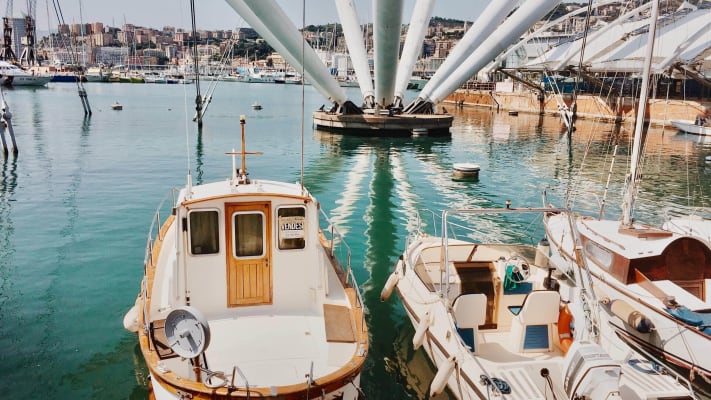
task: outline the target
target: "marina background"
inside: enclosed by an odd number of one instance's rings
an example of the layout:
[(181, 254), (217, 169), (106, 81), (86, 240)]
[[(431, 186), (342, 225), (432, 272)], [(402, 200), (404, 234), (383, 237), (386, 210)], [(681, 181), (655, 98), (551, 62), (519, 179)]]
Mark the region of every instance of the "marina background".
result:
[[(86, 84), (93, 115), (85, 120), (74, 84), (52, 83), (46, 88), (6, 90), (20, 155), (0, 159), (0, 390), (10, 398), (146, 398), (147, 374), (134, 335), (122, 329), (123, 314), (133, 305), (141, 277), (146, 236), (154, 210), (170, 188), (184, 184), (188, 168), (197, 183), (228, 176), (232, 161), (224, 153), (240, 147), (239, 114), (246, 114), (247, 149), (266, 153), (247, 159), (252, 179), (300, 180), (302, 87), (295, 85), (221, 83), (216, 91), (200, 135), (191, 119), (194, 113), (194, 88), (189, 85), (156, 85)], [(326, 101), (309, 85), (304, 89), (304, 173), (306, 185), (341, 227), (352, 250), (352, 265), (364, 295), (372, 340), (368, 361), (361, 379), (367, 399), (423, 398), (434, 373), (422, 350), (412, 351), (412, 329), (396, 296), (381, 304), (380, 291), (403, 247), (414, 210), (430, 209), (435, 212), (454, 207), (501, 207), (509, 198), (515, 207), (540, 206), (543, 189), (559, 205), (572, 178), (576, 178), (575, 209), (597, 214), (608, 174), (612, 141), (620, 144), (606, 201), (606, 215), (617, 216), (631, 137), (628, 128), (582, 119), (570, 142), (559, 118), (520, 113), (517, 117), (484, 109), (445, 107), (455, 116), (451, 137), (372, 138), (336, 135), (312, 130), (310, 114)], [(655, 126), (650, 130), (637, 215), (644, 221), (662, 223), (665, 209), (680, 210), (710, 205), (711, 167), (703, 161), (711, 152), (710, 140), (679, 133), (671, 126)], [(450, 169), (455, 162), (474, 162), (482, 165), (478, 180), (453, 181)], [(491, 225), (492, 235), (508, 232), (511, 226)], [(110, 110), (117, 100), (123, 105), (123, 111)], [(259, 111), (250, 108), (256, 100), (264, 107)]]

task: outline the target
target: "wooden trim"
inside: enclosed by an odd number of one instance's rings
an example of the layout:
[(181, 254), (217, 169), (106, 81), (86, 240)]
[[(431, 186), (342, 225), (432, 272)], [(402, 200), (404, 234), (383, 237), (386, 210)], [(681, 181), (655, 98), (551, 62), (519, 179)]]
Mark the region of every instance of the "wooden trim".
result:
[(269, 193), (265, 192), (263, 193), (235, 193), (227, 195), (222, 195), (202, 198), (194, 200), (186, 200), (181, 203), (180, 206), (187, 207), (191, 205), (222, 199), (235, 199), (243, 197), (255, 197), (255, 202), (259, 202), (258, 198), (273, 198), (294, 199), (303, 201), (306, 203), (313, 201), (311, 197), (307, 196), (293, 195), (289, 195), (274, 193)]

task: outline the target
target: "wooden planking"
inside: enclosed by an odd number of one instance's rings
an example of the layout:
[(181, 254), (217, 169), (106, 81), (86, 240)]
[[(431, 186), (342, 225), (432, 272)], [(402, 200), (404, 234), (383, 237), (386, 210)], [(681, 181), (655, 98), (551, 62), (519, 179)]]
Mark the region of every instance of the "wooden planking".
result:
[(326, 338), (328, 342), (342, 342), (351, 343), (356, 341), (354, 331), (352, 316), (348, 307), (329, 304), (324, 304), (324, 317), (326, 332)]

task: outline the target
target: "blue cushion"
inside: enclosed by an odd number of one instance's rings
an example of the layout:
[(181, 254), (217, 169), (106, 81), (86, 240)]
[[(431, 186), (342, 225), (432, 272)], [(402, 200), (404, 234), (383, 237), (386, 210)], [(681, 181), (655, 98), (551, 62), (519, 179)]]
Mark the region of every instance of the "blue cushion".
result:
[(548, 325), (529, 325), (525, 327), (525, 332), (523, 348), (526, 350), (537, 349), (549, 349), (549, 344)]
[(474, 329), (472, 328), (461, 328), (458, 326), (456, 326), (457, 332), (462, 339), (465, 344), (471, 348), (471, 351), (475, 351)]

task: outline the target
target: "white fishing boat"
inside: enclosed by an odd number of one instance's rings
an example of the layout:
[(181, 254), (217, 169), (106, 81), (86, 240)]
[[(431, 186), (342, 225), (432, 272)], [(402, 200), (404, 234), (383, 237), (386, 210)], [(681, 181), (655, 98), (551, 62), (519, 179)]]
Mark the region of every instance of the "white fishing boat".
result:
[[(245, 156), (250, 152), (245, 151), (244, 129), (245, 121), (241, 116), (242, 152), (232, 152), (232, 168), (224, 180), (193, 186), (189, 176), (185, 187), (174, 193), (172, 210), (166, 214), (156, 213), (148, 239), (142, 284), (135, 305), (125, 316), (124, 323), (128, 330), (137, 331), (141, 351), (150, 372), (152, 395), (157, 399), (238, 399), (261, 398), (297, 399), (358, 399), (361, 372), (368, 350), (368, 334), (364, 319), (362, 298), (350, 268), (350, 254), (347, 246), (316, 200), (301, 184), (255, 179), (247, 173)], [(236, 155), (241, 155), (241, 167), (236, 166)]]
[(672, 125), (681, 131), (686, 133), (703, 136), (707, 136), (711, 135), (711, 123), (705, 118), (699, 118), (695, 121), (689, 120), (671, 120)]
[(52, 78), (51, 76), (27, 71), (12, 63), (0, 59), (0, 84), (13, 87), (22, 86), (45, 86)]
[[(626, 183), (621, 220), (602, 219), (602, 211), (598, 217), (579, 215), (571, 225), (564, 215), (547, 214), (545, 225), (552, 252), (551, 259), (561, 270), (571, 270), (582, 258), (600, 297), (619, 307), (603, 307), (601, 314), (604, 329), (612, 328), (623, 341), (651, 359), (676, 370), (693, 383), (697, 391), (711, 393), (711, 358), (706, 357), (705, 350), (711, 348), (711, 249), (707, 241), (688, 232), (668, 230), (635, 221), (632, 217), (638, 184), (643, 132), (643, 119), (639, 118), (636, 125), (628, 179)], [(645, 115), (650, 71), (653, 34), (649, 43), (637, 115)], [(655, 0), (649, 32), (655, 32), (657, 4)], [(580, 246), (572, 238), (579, 235)], [(582, 254), (575, 253), (579, 246)]]
[[(537, 244), (513, 243), (504, 238), (530, 235), (531, 221), (540, 223), (543, 213), (568, 214), (564, 211), (550, 208), (532, 209), (515, 209), (508, 207), (504, 209), (482, 209), (450, 210), (442, 212), (441, 228), (442, 236), (430, 236), (419, 229), (408, 240), (404, 251), (382, 290), (381, 299), (386, 300), (395, 289), (415, 330), (412, 340), (414, 348), (422, 346), (437, 370), (430, 387), (430, 396), (435, 396), (447, 387), (452, 396), (458, 399), (588, 399), (691, 399), (690, 390), (668, 375), (651, 369), (649, 363), (629, 348), (615, 349), (615, 358), (600, 345), (594, 297), (591, 292), (559, 272), (549, 262), (546, 242)], [(506, 232), (496, 236), (493, 221), (506, 221)], [(512, 233), (517, 220), (527, 220), (520, 223), (521, 231)], [(452, 233), (466, 236), (467, 240), (449, 238)], [(649, 369), (649, 373), (640, 371), (640, 364)], [(485, 241), (476, 240), (475, 236), (490, 238)]]

